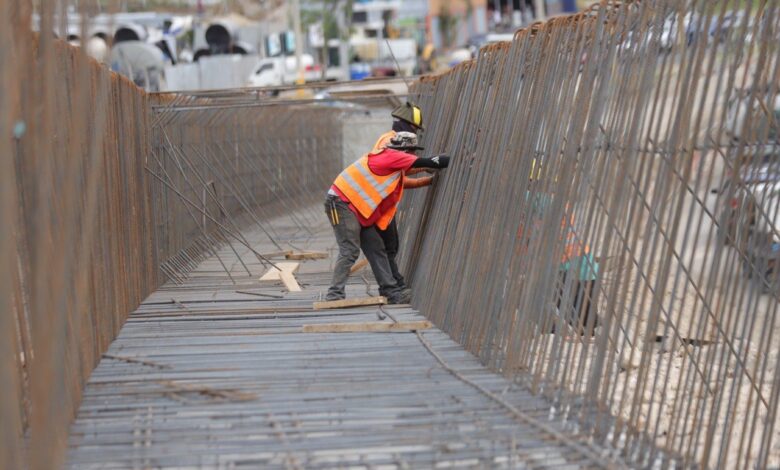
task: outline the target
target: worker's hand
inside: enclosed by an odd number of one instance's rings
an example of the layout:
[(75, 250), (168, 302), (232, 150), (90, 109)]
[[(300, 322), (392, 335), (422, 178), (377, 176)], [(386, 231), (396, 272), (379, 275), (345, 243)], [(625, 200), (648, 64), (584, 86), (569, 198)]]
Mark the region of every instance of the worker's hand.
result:
[(436, 164), (437, 168), (447, 168), (449, 164), (450, 158), (449, 156), (445, 154), (435, 156), (430, 159)]

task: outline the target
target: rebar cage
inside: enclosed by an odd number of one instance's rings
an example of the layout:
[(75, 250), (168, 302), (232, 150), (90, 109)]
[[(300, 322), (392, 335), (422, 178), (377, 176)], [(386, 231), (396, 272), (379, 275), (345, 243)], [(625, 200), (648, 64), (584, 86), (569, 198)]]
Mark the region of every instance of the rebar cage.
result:
[(780, 455), (773, 449), (778, 393), (778, 261), (779, 167), (780, 5), (776, 2), (749, 2), (743, 11), (734, 11), (729, 1), (656, 1), (652, 2), (603, 2), (578, 15), (553, 19), (516, 33), (514, 41), (484, 47), (477, 58), (440, 77), (425, 78), (414, 86), (427, 123), (422, 142), (430, 152), (452, 154), (453, 165), (441, 174), (434, 188), (407, 195), (399, 223), (404, 242), (400, 251), (417, 291), (414, 305), (491, 367), (555, 399), (558, 418), (579, 423), (597, 439), (614, 444), (633, 465), (654, 465), (658, 448), (679, 457), (684, 465), (729, 468), (777, 466)]
[[(780, 454), (774, 447), (780, 386), (778, 370), (778, 199), (772, 179), (779, 169), (780, 6), (776, 1), (756, 0), (736, 14), (728, 1), (604, 2), (576, 16), (563, 17), (519, 31), (512, 42), (483, 47), (478, 57), (441, 76), (425, 78), (414, 84), (414, 99), (422, 108), (427, 126), (422, 139), (428, 153), (448, 152), (454, 159), (431, 188), (407, 193), (399, 219), (403, 243), (400, 255), (415, 289), (415, 305), (486, 364), (554, 400), (550, 418), (566, 420), (616, 449), (631, 466), (659, 466), (661, 453), (684, 466), (735, 468), (777, 466)], [(163, 281), (180, 282), (216, 245), (248, 245), (239, 229), (251, 223), (275, 239), (267, 219), (296, 207), (297, 226), (304, 231), (323, 214), (317, 205), (341, 166), (341, 111), (304, 100), (266, 101), (257, 90), (148, 95), (48, 34), (31, 33), (32, 4), (0, 0), (0, 131), (0, 258), (6, 261), (0, 271), (0, 380), (5, 386), (0, 402), (0, 466), (50, 468), (62, 461), (68, 425), (89, 374), (131, 310)], [(66, 1), (39, 1), (41, 31), (51, 31)], [(90, 5), (78, 4), (87, 18)]]

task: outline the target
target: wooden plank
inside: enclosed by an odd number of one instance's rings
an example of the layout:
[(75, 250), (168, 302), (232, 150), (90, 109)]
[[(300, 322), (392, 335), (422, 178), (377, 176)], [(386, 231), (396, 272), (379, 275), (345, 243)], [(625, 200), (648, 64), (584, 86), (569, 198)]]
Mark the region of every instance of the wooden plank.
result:
[(292, 273), (287, 271), (282, 271), (279, 275), (281, 279), (288, 291), (293, 292), (299, 292), (302, 290), (300, 286)]
[(368, 265), (368, 263), (367, 259), (363, 258), (356, 262), (350, 270), (350, 274), (354, 274)]
[(285, 255), (285, 258), (289, 260), (308, 260), (325, 259), (329, 256), (327, 252), (322, 252), (309, 251), (305, 252), (297, 252), (299, 253), (292, 252)]
[(303, 325), (302, 330), (305, 333), (342, 333), (365, 332), (404, 332), (429, 329), (433, 325), (428, 321), (406, 321), (397, 323), (381, 322), (345, 323), (311, 324)]
[(259, 280), (262, 281), (274, 281), (281, 280), (280, 274), (280, 270), (285, 272), (294, 273), (298, 268), (300, 263), (296, 262), (280, 262), (275, 264), (278, 268), (272, 266)]
[(295, 252), (292, 250), (283, 250), (285, 251), (281, 251), (266, 253), (261, 253), (260, 255), (265, 258), (274, 258), (285, 257)]
[(313, 307), (315, 309), (327, 309), (344, 308), (358, 306), (383, 305), (388, 303), (386, 297), (382, 296), (377, 296), (375, 297), (367, 297), (355, 298), (332, 301), (324, 301), (314, 302)]

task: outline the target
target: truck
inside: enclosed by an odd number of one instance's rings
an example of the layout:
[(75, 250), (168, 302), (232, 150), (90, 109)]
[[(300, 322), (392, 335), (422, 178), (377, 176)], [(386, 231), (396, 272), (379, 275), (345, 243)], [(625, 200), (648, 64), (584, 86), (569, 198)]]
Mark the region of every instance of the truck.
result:
[[(296, 56), (290, 56), (288, 57), (274, 57), (261, 59), (251, 74), (248, 78), (247, 85), (254, 87), (266, 87), (290, 85), (295, 84), (298, 78)], [(304, 69), (304, 77), (305, 82), (319, 81), (321, 78), (321, 69), (319, 65), (315, 64), (312, 56), (308, 54), (302, 54), (301, 59), (302, 65)]]

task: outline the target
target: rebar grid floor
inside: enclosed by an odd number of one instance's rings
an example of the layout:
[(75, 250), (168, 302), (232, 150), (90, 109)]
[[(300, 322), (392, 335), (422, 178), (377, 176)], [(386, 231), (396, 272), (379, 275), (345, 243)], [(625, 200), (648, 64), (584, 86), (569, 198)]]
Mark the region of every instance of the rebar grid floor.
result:
[[(127, 322), (88, 381), (78, 414), (71, 428), (67, 465), (71, 468), (423, 468), (434, 467), (499, 468), (590, 468), (603, 466), (604, 462), (577, 442), (577, 435), (548, 419), (550, 403), (483, 367), (474, 357), (437, 328), (416, 333), (301, 333), (302, 324), (421, 320), (421, 314), (408, 306), (365, 307), (325, 311), (312, 311), (312, 303), (325, 295), (337, 252), (329, 225), (306, 230), (289, 218), (272, 221), (276, 232), (291, 249), (329, 251), (329, 259), (302, 262), (296, 277), (304, 291), (290, 294), (280, 284), (257, 281), (266, 268), (247, 250), (224, 248), (200, 265), (183, 285), (167, 284), (147, 298)], [(351, 278), (347, 291), (349, 297), (377, 294), (368, 267)], [(244, 231), (256, 250), (262, 253), (277, 251), (256, 227)], [(313, 207), (295, 219), (312, 221), (320, 214)], [(544, 424), (543, 428), (518, 417), (510, 408)], [(222, 268), (222, 262), (230, 269), (234, 284)]]

